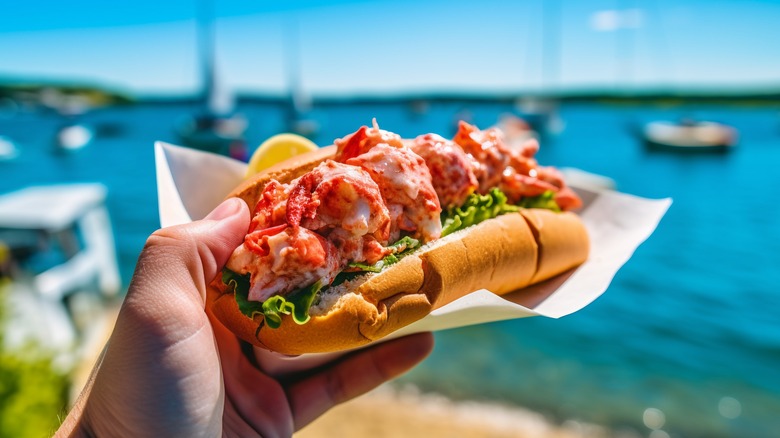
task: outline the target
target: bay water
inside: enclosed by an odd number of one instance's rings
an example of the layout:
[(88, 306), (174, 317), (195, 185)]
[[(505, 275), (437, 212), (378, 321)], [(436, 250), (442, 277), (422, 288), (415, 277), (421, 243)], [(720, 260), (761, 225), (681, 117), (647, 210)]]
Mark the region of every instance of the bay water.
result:
[[(775, 107), (699, 106), (663, 107), (570, 104), (560, 107), (565, 129), (561, 134), (543, 141), (538, 157), (541, 164), (578, 168), (615, 179), (619, 191), (649, 198), (673, 197), (674, 203), (656, 231), (619, 272), (606, 294), (580, 312), (558, 320), (535, 318), (500, 322), (436, 333), (436, 349), (428, 360), (400, 380), (455, 399), (483, 400), (529, 407), (559, 421), (573, 419), (646, 436), (658, 429), (672, 436), (776, 436), (780, 427), (780, 161), (780, 118)], [(14, 161), (0, 162), (0, 194), (37, 184), (99, 182), (106, 185), (123, 281), (127, 285), (146, 237), (158, 227), (153, 145), (156, 140), (178, 143), (173, 129), (178, 119), (196, 110), (191, 104), (140, 104), (96, 110), (81, 117), (83, 121), (97, 127), (97, 139), (83, 150), (69, 154), (54, 153), (53, 138), (63, 119), (56, 114), (35, 112), (0, 116), (0, 133), (19, 144), (22, 154)], [(457, 116), (467, 114), (481, 128), (494, 124), (502, 114), (512, 111), (511, 104), (431, 103), (422, 108), (396, 103), (316, 105), (311, 113), (320, 127), (314, 141), (326, 145), (376, 118), (381, 127), (408, 137), (433, 131), (451, 137)], [(725, 154), (684, 154), (646, 150), (630, 128), (638, 122), (691, 116), (730, 124), (740, 131), (739, 147)], [(284, 111), (275, 104), (243, 103), (238, 108), (249, 120), (248, 140), (251, 146), (284, 129)]]

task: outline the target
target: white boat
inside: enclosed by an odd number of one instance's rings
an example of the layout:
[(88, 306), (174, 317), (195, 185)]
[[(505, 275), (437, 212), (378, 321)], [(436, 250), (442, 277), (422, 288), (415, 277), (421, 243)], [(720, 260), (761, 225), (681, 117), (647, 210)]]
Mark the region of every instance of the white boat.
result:
[(0, 136), (0, 161), (9, 161), (15, 159), (19, 154), (19, 150), (13, 141), (9, 138), (4, 136)]
[(178, 121), (174, 128), (183, 145), (196, 149), (229, 156), (238, 159), (247, 160), (247, 149), (244, 137), (248, 124), (245, 116), (234, 112), (234, 98), (232, 94), (217, 77), (214, 49), (215, 40), (214, 27), (214, 0), (205, 0), (200, 2), (200, 13), (198, 23), (198, 50), (202, 82), (201, 99), (202, 109), (196, 114), (185, 117)]
[[(75, 184), (71, 185), (35, 186), (0, 196), (0, 242), (6, 259), (0, 266), (11, 281), (8, 301), (10, 319), (2, 329), (7, 343), (18, 346), (30, 342), (67, 357), (65, 367), (78, 361), (78, 347), (95, 321), (94, 310), (105, 299), (117, 296), (121, 285), (111, 224), (105, 204), (107, 189), (99, 184)], [(84, 308), (90, 310), (90, 316), (85, 316)]]
[(84, 124), (76, 123), (69, 123), (60, 128), (56, 135), (55, 141), (55, 145), (60, 151), (67, 152), (73, 152), (81, 149), (90, 144), (93, 139), (94, 135), (92, 128)]
[(685, 120), (678, 122), (657, 121), (646, 124), (641, 131), (641, 135), (646, 145), (650, 148), (672, 150), (687, 152), (726, 151), (736, 146), (738, 139), (737, 131), (732, 127), (714, 122)]

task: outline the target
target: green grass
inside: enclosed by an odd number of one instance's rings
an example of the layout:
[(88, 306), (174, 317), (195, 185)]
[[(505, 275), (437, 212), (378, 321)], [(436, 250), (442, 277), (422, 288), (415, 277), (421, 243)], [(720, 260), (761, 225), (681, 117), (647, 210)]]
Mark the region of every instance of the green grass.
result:
[(9, 288), (9, 282), (0, 278), (0, 438), (10, 437), (17, 438), (51, 436), (59, 425), (67, 404), (68, 376), (54, 368), (51, 355), (44, 352), (33, 343), (18, 349), (10, 349), (6, 346), (3, 331), (6, 326), (5, 297)]

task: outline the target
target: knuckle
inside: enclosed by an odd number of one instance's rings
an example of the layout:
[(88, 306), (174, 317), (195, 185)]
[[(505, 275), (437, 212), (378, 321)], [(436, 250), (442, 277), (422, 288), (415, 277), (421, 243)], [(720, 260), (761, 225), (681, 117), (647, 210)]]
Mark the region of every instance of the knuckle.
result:
[(192, 250), (193, 244), (187, 237), (186, 233), (181, 230), (174, 228), (164, 228), (154, 231), (147, 239), (145, 245), (142, 251), (142, 258), (150, 258), (154, 259), (164, 257), (178, 256)]
[(334, 376), (326, 380), (325, 388), (327, 395), (334, 404), (340, 404), (348, 399), (346, 388), (346, 377), (339, 374)]

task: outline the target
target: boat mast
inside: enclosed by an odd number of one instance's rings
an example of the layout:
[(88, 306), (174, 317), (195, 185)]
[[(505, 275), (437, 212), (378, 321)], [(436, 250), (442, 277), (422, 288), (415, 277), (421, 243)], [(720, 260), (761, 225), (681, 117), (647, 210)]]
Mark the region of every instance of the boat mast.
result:
[(288, 92), (288, 124), (292, 128), (299, 120), (308, 109), (309, 103), (304, 93), (302, 84), (300, 60), (300, 39), (298, 23), (296, 17), (291, 17), (289, 21), (285, 34), (285, 62)]
[(215, 6), (213, 0), (198, 0), (197, 30), (198, 46), (198, 52), (200, 67), (201, 84), (200, 99), (205, 107), (206, 112), (213, 113), (215, 109), (215, 71), (214, 50), (215, 42), (214, 19)]
[(558, 111), (559, 95), (561, 91), (560, 82), (561, 49), (562, 31), (562, 9), (560, 0), (546, 0), (542, 2), (542, 86), (544, 97), (539, 104), (540, 109), (544, 116), (541, 131), (543, 135), (557, 135), (563, 131), (565, 124)]
[(618, 14), (619, 18), (617, 28), (614, 32), (617, 40), (616, 45), (617, 54), (616, 73), (616, 91), (625, 96), (633, 95), (634, 87), (634, 74), (635, 66), (637, 21), (640, 20), (639, 11), (633, 1), (629, 0), (621, 0), (619, 4)]
[(547, 0), (542, 2), (542, 87), (545, 93), (551, 98), (557, 90), (560, 77), (561, 35), (561, 6), (559, 0)]

